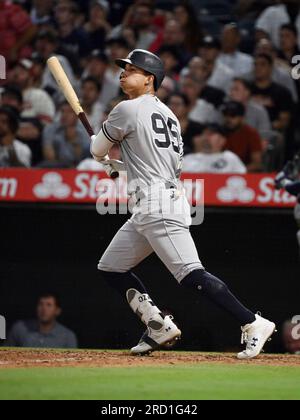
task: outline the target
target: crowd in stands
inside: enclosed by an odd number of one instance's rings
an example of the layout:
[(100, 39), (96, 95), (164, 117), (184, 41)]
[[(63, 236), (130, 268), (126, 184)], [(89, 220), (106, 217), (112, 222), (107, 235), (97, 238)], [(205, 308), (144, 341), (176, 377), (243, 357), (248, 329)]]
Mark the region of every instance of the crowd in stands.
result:
[[(54, 55), (58, 57), (79, 96), (93, 128), (97, 133), (113, 107), (121, 100), (126, 100), (119, 87), (120, 70), (114, 63), (115, 58), (125, 58), (133, 48), (146, 49), (160, 56), (165, 65), (166, 77), (156, 95), (174, 111), (181, 124), (185, 153), (183, 169), (188, 172), (237, 173), (275, 171), (300, 148), (300, 120), (297, 116), (300, 109), (300, 48), (300, 0), (192, 0), (188, 1), (172, 0), (90, 0), (50, 0), (16, 1), (0, 0), (0, 54), (6, 58), (6, 78), (0, 82), (0, 167), (74, 168), (98, 170), (102, 165), (90, 161), (89, 138), (70, 107), (65, 101), (46, 65), (47, 59)], [(113, 148), (114, 157), (120, 158), (119, 148)]]
[(47, 292), (40, 295), (38, 298), (35, 311), (35, 317), (31, 319), (18, 320), (10, 329), (7, 340), (5, 342), (5, 346), (10, 347), (45, 348), (78, 348), (78, 341), (75, 333), (60, 323), (58, 320), (62, 313), (62, 308), (60, 300), (57, 294), (52, 292)]

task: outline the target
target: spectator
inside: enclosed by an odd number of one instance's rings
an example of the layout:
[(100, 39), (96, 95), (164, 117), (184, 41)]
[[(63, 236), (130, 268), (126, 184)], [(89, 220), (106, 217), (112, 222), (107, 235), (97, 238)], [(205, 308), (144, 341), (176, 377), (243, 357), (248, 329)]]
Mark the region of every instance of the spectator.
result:
[(241, 42), (241, 37), (239, 29), (236, 24), (232, 23), (233, 24), (228, 24), (224, 27), (221, 40), (222, 47), (222, 51), (220, 55), (218, 60), (225, 66), (233, 70), (235, 76), (237, 77), (242, 76), (253, 71), (254, 64), (254, 60), (250, 55), (243, 53), (239, 51), (239, 47)]
[(236, 4), (233, 10), (234, 15), (238, 16), (238, 18), (243, 20), (244, 21), (251, 21), (254, 19), (258, 18), (261, 13), (271, 4), (277, 2), (277, 0), (259, 0), (261, 1), (253, 0), (237, 0)]
[(99, 101), (99, 97), (101, 90), (101, 85), (98, 80), (92, 77), (87, 77), (89, 78), (84, 79), (82, 83), (81, 90), (81, 97), (82, 105), (86, 113), (94, 132), (98, 134), (101, 128), (102, 123), (104, 119), (103, 112), (103, 106)]
[(30, 18), (26, 11), (21, 6), (5, 0), (0, 0), (0, 13), (1, 17), (0, 24), (0, 31), (1, 35), (0, 40), (0, 55), (5, 57), (9, 65), (18, 60), (27, 56), (31, 53), (29, 46), (36, 33), (36, 28), (32, 23)]
[(59, 299), (54, 293), (45, 293), (39, 297), (36, 311), (37, 315), (37, 319), (17, 322), (12, 328), (8, 336), (6, 346), (11, 347), (48, 348), (77, 348), (77, 338), (73, 332), (57, 322), (57, 318), (61, 315), (62, 311)]
[(203, 130), (204, 126), (200, 124), (189, 119), (190, 102), (187, 96), (183, 94), (177, 93), (173, 93), (169, 98), (167, 104), (179, 120), (181, 128), (181, 132), (184, 144), (184, 148), (185, 154), (191, 153), (193, 146), (193, 138), (197, 135), (201, 134)]
[(124, 17), (129, 11), (131, 9), (135, 6), (131, 4), (134, 2), (131, 0), (121, 0), (123, 1), (117, 0), (109, 0), (110, 9), (109, 20), (113, 27), (116, 27), (124, 18)]
[(272, 127), (268, 112), (266, 111), (265, 107), (256, 102), (252, 100), (252, 87), (250, 83), (244, 79), (236, 78), (233, 83), (230, 92), (229, 96), (231, 100), (243, 104), (246, 110), (245, 119), (246, 123), (257, 130), (262, 138), (266, 138), (271, 131), (272, 131)]
[(294, 101), (294, 102), (298, 102), (298, 96), (296, 87), (294, 82), (292, 78), (290, 69), (283, 60), (278, 58), (278, 54), (274, 47), (270, 41), (271, 40), (263, 39), (258, 42), (255, 51), (255, 56), (264, 55), (268, 55), (272, 58), (273, 62), (272, 81), (287, 88), (290, 92)]
[(292, 24), (286, 24), (281, 26), (280, 33), (280, 48), (278, 53), (278, 57), (286, 62), (287, 65), (290, 69), (292, 62), (292, 58), (297, 55), (300, 55), (300, 50), (298, 46), (298, 32), (296, 27)]
[(294, 104), (290, 92), (285, 87), (273, 82), (272, 80), (273, 68), (273, 59), (269, 55), (261, 54), (256, 57), (255, 62), (255, 81), (253, 87), (253, 99), (258, 103), (266, 108), (269, 114), (272, 124), (273, 129), (278, 131), (283, 132), (290, 126)]
[(178, 81), (179, 76), (178, 71), (179, 73), (179, 67), (180, 59), (179, 54), (177, 48), (164, 46), (159, 50), (157, 54), (161, 59), (163, 61), (166, 75), (167, 76), (174, 80)]
[(23, 95), (24, 107), (21, 116), (25, 118), (37, 118), (44, 124), (48, 124), (52, 122), (55, 115), (55, 106), (51, 98), (44, 90), (33, 87), (33, 62), (27, 59), (23, 59), (14, 67), (12, 78), (12, 82), (21, 90)]
[(78, 13), (78, 9), (77, 5), (73, 2), (68, 0), (61, 0), (57, 5), (55, 9), (55, 17), (58, 29), (60, 44), (63, 48), (76, 56), (81, 58), (85, 57), (89, 54), (91, 50), (87, 33), (82, 29), (76, 27), (76, 20)]
[(94, 50), (99, 49), (104, 50), (105, 46), (106, 36), (111, 32), (111, 27), (107, 19), (109, 11), (109, 5), (108, 1), (104, 0), (94, 0), (90, 3), (89, 14), (89, 20), (84, 26), (84, 28), (87, 33), (89, 37), (90, 45), (91, 49)]
[[(72, 85), (76, 90), (77, 82), (72, 67), (68, 59), (63, 55), (64, 51), (60, 48), (59, 44), (59, 40), (56, 32), (52, 31), (41, 31), (37, 36), (35, 44), (35, 50), (38, 58), (42, 59), (43, 65), (43, 70), (40, 81), (40, 85), (39, 87), (47, 91), (54, 99), (57, 105), (63, 99), (63, 95), (59, 87), (56, 82), (52, 76), (50, 71), (46, 65), (47, 60), (54, 55), (58, 58), (68, 77)], [(75, 59), (71, 55), (71, 60)], [(31, 60), (34, 62), (34, 59)]]
[(181, 86), (180, 90), (189, 98), (190, 104), (189, 119), (193, 121), (197, 122), (201, 124), (211, 123), (220, 121), (220, 115), (215, 108), (204, 99), (200, 98), (201, 92), (204, 86), (203, 82), (187, 74), (181, 81)]
[(19, 125), (18, 115), (17, 111), (13, 108), (8, 106), (1, 106), (0, 109), (0, 167), (30, 167), (31, 163), (31, 152), (28, 146), (27, 146), (15, 138), (18, 131)]
[(33, 81), (33, 87), (37, 88), (41, 88), (42, 86), (43, 78), (46, 66), (46, 62), (45, 61), (37, 52), (33, 53), (30, 60), (32, 61), (33, 65), (31, 72), (32, 77)]
[(44, 130), (43, 139), (43, 146), (44, 162), (42, 162), (40, 166), (45, 167), (59, 167), (63, 168), (74, 167), (81, 161), (89, 155), (89, 145), (90, 141), (89, 137), (79, 121), (76, 115), (68, 103), (63, 103), (60, 108), (61, 116), (59, 121), (49, 126)]
[(283, 342), (285, 349), (288, 353), (293, 354), (300, 355), (300, 338), (296, 339), (298, 338), (293, 337), (293, 331), (296, 331), (297, 335), (299, 334), (299, 328), (296, 324), (291, 321), (288, 321), (284, 323), (283, 327), (282, 336)]
[(208, 73), (208, 77), (207, 84), (214, 87), (219, 89), (228, 91), (229, 88), (234, 77), (234, 73), (232, 69), (223, 64), (219, 59), (221, 51), (221, 45), (219, 40), (210, 36), (206, 36), (203, 41), (199, 49), (199, 54), (204, 60), (206, 64)]
[(232, 101), (227, 103), (223, 107), (223, 113), (225, 121), (225, 126), (228, 131), (227, 137), (226, 148), (236, 154), (243, 162), (247, 167), (248, 172), (256, 172), (262, 170), (262, 141), (257, 131), (245, 123), (245, 108), (243, 104)]
[(108, 66), (109, 62), (107, 55), (103, 52), (99, 50), (93, 50), (89, 57), (88, 58), (85, 70), (83, 73), (82, 78), (91, 77), (95, 78), (102, 84), (104, 83), (104, 79), (106, 71), (108, 70)]
[(142, 2), (138, 2), (129, 8), (123, 20), (122, 24), (113, 29), (111, 35), (112, 38), (122, 37), (125, 28), (129, 27), (133, 28), (136, 35), (136, 43), (135, 47), (142, 49), (149, 49), (152, 43), (156, 40), (157, 36), (157, 28), (153, 25), (154, 15), (154, 10), (151, 2), (143, 1)]
[(197, 51), (199, 45), (202, 39), (203, 35), (200, 22), (197, 20), (197, 16), (193, 7), (186, 2), (182, 2), (176, 6), (174, 10), (174, 16), (184, 30), (185, 34), (184, 46), (187, 51), (194, 55)]
[(133, 28), (131, 27), (127, 27), (122, 29), (121, 36), (123, 38), (126, 40), (130, 48), (130, 50), (134, 50), (136, 46), (137, 40), (136, 34)]
[(32, 7), (30, 15), (32, 23), (40, 27), (46, 27), (53, 26), (54, 24), (53, 12), (54, 4), (54, 0), (33, 0), (33, 7)]
[(226, 138), (225, 131), (221, 126), (214, 124), (216, 125), (211, 125), (204, 129), (203, 135), (197, 135), (194, 139), (194, 153), (185, 157), (183, 163), (183, 171), (193, 173), (236, 173), (243, 174), (247, 172), (245, 165), (242, 162), (237, 155), (227, 150), (224, 151), (224, 147), (226, 143)]
[(209, 85), (208, 82), (209, 75), (209, 71), (208, 67), (205, 62), (201, 57), (196, 56), (191, 59), (187, 68), (182, 71), (182, 75), (190, 73), (189, 74), (196, 79), (203, 82), (203, 87), (200, 94), (201, 98), (205, 100), (211, 104), (217, 109), (224, 103), (225, 95), (224, 90), (219, 89)]
[(125, 58), (129, 53), (129, 46), (127, 42), (124, 38), (116, 38), (114, 39), (110, 39), (107, 43), (107, 48), (109, 59), (109, 64), (105, 72), (100, 99), (100, 101), (105, 108), (111, 100), (118, 96), (120, 89), (120, 77), (121, 71), (119, 67), (114, 63), (117, 58)]
[(185, 32), (181, 25), (178, 21), (174, 19), (169, 19), (166, 23), (161, 39), (159, 38), (150, 46), (149, 50), (152, 52), (157, 53), (161, 48), (166, 47), (171, 47), (176, 48), (178, 52), (178, 56), (180, 60), (180, 69), (187, 65), (187, 64), (192, 57), (192, 54), (187, 51), (184, 44), (185, 42)]
[[(25, 118), (19, 117), (19, 128), (17, 134), (17, 138), (29, 146), (32, 156), (32, 165), (34, 165), (42, 160), (41, 144), (43, 128), (43, 124), (36, 118)], [(13, 86), (6, 86), (2, 91), (0, 103), (3, 105), (14, 107), (18, 112), (20, 116), (23, 109), (23, 99), (21, 91), (17, 87)]]
[(272, 6), (263, 11), (259, 17), (256, 23), (256, 35), (257, 39), (265, 38), (267, 36), (271, 40), (273, 45), (279, 49), (280, 47), (280, 29), (282, 25), (292, 23), (297, 27), (298, 33), (298, 44), (300, 47), (300, 40), (299, 36), (300, 32), (300, 24), (299, 1), (297, 0), (283, 0), (280, 4)]
[(132, 18), (132, 21), (130, 25), (124, 25), (132, 27), (137, 35), (137, 39), (136, 48), (148, 49), (153, 42), (157, 38), (156, 30), (153, 26), (154, 10), (152, 6), (145, 2), (146, 3), (140, 2), (142, 3), (136, 5)]
[(165, 103), (170, 95), (176, 90), (176, 84), (174, 80), (167, 76), (168, 77), (165, 77), (161, 85), (158, 90), (157, 89), (156, 95), (161, 101)]

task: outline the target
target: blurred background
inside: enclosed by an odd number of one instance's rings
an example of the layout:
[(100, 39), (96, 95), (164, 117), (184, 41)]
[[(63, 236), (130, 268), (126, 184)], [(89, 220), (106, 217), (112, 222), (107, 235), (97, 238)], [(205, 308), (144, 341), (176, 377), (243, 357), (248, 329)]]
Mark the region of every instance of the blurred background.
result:
[[(115, 58), (124, 58), (135, 48), (146, 49), (160, 56), (165, 65), (166, 77), (157, 95), (175, 113), (181, 124), (185, 150), (184, 172), (197, 174), (258, 176), (256, 183), (280, 170), (300, 150), (300, 67), (300, 0), (192, 0), (188, 1), (166, 0), (106, 0), (78, 1), (60, 0), (10, 1), (0, 0), (0, 53), (6, 60), (6, 75), (0, 81), (0, 179), (7, 179), (5, 171), (27, 169), (18, 180), (25, 185), (38, 170), (55, 170), (101, 171), (104, 167), (90, 158), (88, 137), (56, 85), (46, 66), (47, 58), (57, 55), (80, 98), (94, 130), (98, 132), (113, 107), (125, 98), (119, 87), (120, 70), (114, 63)], [(1, 259), (0, 272), (0, 313), (6, 316), (10, 332), (10, 345), (70, 346), (127, 348), (136, 342), (140, 327), (123, 302), (102, 284), (96, 270), (97, 261), (115, 232), (126, 219), (121, 216), (98, 216), (94, 205), (22, 203), (21, 197), (12, 203), (2, 190), (0, 204)], [(289, 320), (300, 311), (299, 260), (293, 209), (295, 201), (285, 206), (275, 197), (274, 206), (221, 206), (207, 205), (205, 225), (191, 228), (205, 266), (223, 278), (248, 304), (283, 326), (273, 344), (273, 351), (300, 351), (300, 345), (289, 347), (287, 341), (291, 336)], [(230, 350), (239, 340), (236, 326), (204, 301), (181, 290), (155, 257), (151, 257), (138, 270), (161, 307), (173, 313), (185, 332), (180, 348), (198, 350)], [(112, 158), (120, 158), (119, 147), (113, 147)]]

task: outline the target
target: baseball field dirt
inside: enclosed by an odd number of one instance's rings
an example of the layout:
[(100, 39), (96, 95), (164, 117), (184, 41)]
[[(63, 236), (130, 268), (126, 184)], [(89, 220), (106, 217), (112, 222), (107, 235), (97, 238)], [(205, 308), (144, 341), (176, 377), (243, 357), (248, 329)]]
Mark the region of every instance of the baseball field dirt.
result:
[(263, 355), (254, 361), (240, 362), (231, 354), (218, 354), (175, 352), (159, 352), (147, 357), (131, 357), (128, 352), (116, 351), (92, 351), (88, 350), (74, 351), (40, 350), (0, 349), (0, 400), (9, 399), (56, 399), (127, 400), (156, 399), (160, 400), (243, 399), (263, 399), (300, 400), (300, 356), (274, 355)]

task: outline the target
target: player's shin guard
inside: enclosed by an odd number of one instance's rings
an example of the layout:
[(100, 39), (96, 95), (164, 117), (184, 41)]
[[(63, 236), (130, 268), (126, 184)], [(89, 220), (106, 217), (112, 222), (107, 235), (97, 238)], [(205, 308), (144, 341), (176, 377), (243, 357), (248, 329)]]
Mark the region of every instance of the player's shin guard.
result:
[(99, 271), (106, 280), (110, 286), (117, 290), (121, 295), (121, 296), (126, 298), (130, 306), (134, 312), (146, 326), (158, 330), (162, 328), (164, 323), (164, 317), (159, 309), (154, 304), (147, 293), (143, 283), (132, 272), (122, 273)]
[(239, 300), (231, 293), (226, 284), (216, 277), (204, 270), (195, 270), (185, 277), (181, 283), (182, 286), (200, 291), (216, 304), (231, 314), (243, 325), (252, 324), (256, 319), (255, 314), (243, 306)]
[(164, 322), (164, 317), (160, 310), (154, 304), (147, 293), (142, 294), (138, 290), (134, 289), (129, 289), (126, 294), (127, 300), (130, 306), (133, 311), (141, 320), (146, 326), (152, 328), (156, 330), (160, 330), (163, 326)]
[(127, 291), (127, 300), (132, 309), (140, 318), (147, 327), (147, 331), (143, 335), (141, 339), (137, 345), (131, 349), (131, 353), (137, 355), (148, 354), (166, 345), (170, 347), (174, 345), (176, 341), (181, 337), (181, 332), (173, 321), (173, 316), (164, 316), (160, 311), (153, 303), (148, 295), (139, 293), (136, 289), (131, 289)]
[(131, 272), (123, 273), (116, 273), (100, 271), (103, 277), (107, 280), (108, 284), (117, 290), (124, 297), (126, 296), (128, 302), (133, 311), (147, 327), (147, 331), (143, 335), (137, 346), (136, 346), (131, 349), (131, 353), (136, 355), (147, 354), (165, 345), (173, 345), (177, 339), (181, 336), (181, 332), (174, 323), (172, 316), (164, 316), (158, 308), (151, 300), (140, 280)]

